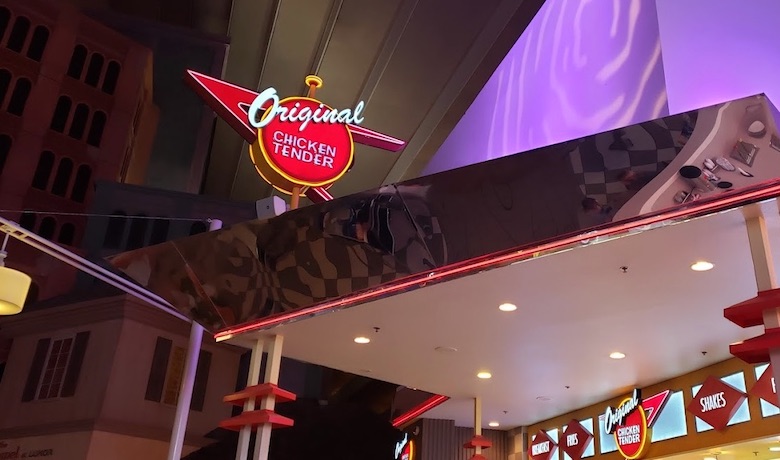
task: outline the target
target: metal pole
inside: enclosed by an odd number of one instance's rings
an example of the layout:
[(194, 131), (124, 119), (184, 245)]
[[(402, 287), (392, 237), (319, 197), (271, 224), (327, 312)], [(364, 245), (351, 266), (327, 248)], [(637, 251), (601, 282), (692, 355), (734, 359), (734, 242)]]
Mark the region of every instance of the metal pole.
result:
[[(168, 460), (181, 460), (183, 446), (192, 399), (192, 394), (196, 376), (204, 329), (201, 325), (192, 320), (187, 355), (182, 380), (177, 402), (176, 413), (171, 437), (171, 441), (169, 445)], [(210, 221), (209, 231), (219, 230), (222, 225), (222, 221), (214, 219)]]
[(189, 413), (192, 399), (192, 395), (197, 368), (204, 329), (201, 325), (193, 321), (192, 323), (189, 343), (183, 377), (177, 403), (175, 419), (169, 447), (168, 460), (181, 460), (184, 439), (186, 431)]
[(158, 308), (189, 323), (189, 318), (180, 313), (168, 302), (139, 285), (132, 283), (76, 254), (21, 227), (16, 223), (0, 217), (0, 230), (20, 241), (62, 262), (105, 282), (110, 285), (149, 303)]

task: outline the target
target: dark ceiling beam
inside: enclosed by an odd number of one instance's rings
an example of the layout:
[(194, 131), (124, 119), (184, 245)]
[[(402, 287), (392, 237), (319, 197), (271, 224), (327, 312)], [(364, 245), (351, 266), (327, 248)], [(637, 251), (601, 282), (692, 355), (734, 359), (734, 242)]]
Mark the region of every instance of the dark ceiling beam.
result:
[[(331, 6), (328, 18), (324, 25), (318, 45), (314, 55), (313, 55), (309, 73), (311, 75), (318, 75), (325, 57), (328, 47), (332, 37), (341, 11), (345, 0), (334, 0)], [(303, 84), (301, 94), (306, 94), (309, 88)]]
[(358, 97), (355, 101), (364, 101), (366, 105), (370, 105), (370, 101), (395, 52), (398, 45), (411, 19), (418, 4), (419, 0), (402, 0), (385, 37), (382, 48), (378, 54), (373, 64), (371, 69), (363, 83)]
[[(261, 80), (277, 16), (283, 0), (234, 0), (231, 14), (229, 32), (231, 40), (228, 56), (221, 78), (243, 87), (256, 88)], [(235, 180), (226, 180), (235, 176), (241, 156), (246, 150), (245, 142), (234, 130), (219, 118), (215, 127), (204, 189), (205, 194), (226, 197), (231, 195)]]
[(543, 4), (545, 0), (503, 0), (490, 18), (450, 79), (444, 87), (422, 123), (387, 175), (382, 183), (387, 184), (413, 178), (419, 175), (487, 82), (495, 70), (530, 23)]

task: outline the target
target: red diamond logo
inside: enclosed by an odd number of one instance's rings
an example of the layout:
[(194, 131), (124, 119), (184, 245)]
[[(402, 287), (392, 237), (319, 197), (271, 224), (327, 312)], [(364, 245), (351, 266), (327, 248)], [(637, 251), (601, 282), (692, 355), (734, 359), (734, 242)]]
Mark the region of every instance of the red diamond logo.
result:
[(750, 394), (778, 407), (780, 407), (776, 391), (775, 381), (772, 364), (770, 364), (764, 371), (754, 386), (750, 389)]
[(585, 450), (594, 436), (577, 420), (573, 418), (567, 425), (563, 432), (561, 439), (561, 449), (573, 460), (580, 460)]
[(738, 408), (746, 398), (746, 394), (740, 391), (716, 377), (710, 376), (705, 381), (686, 409), (692, 414), (712, 426), (716, 431), (723, 431), (727, 426), (732, 417)]
[(533, 460), (549, 460), (552, 456), (557, 448), (557, 446), (553, 440), (549, 437), (545, 431), (540, 430), (531, 442), (529, 458)]

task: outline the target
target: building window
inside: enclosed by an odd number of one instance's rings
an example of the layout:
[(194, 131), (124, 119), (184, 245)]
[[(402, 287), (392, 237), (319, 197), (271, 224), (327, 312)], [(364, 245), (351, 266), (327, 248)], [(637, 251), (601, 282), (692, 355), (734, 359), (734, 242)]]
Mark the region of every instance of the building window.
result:
[(73, 243), (75, 235), (75, 226), (71, 223), (66, 223), (61, 226), (58, 238), (58, 242), (65, 245), (71, 246)]
[(36, 215), (28, 212), (24, 212), (21, 216), (19, 222), (20, 226), (28, 230), (33, 231), (35, 227), (36, 223)]
[(92, 169), (87, 165), (80, 165), (77, 171), (71, 195), (71, 199), (77, 202), (83, 203), (90, 185)]
[(102, 87), (102, 91), (108, 94), (114, 94), (117, 85), (120, 72), (121, 68), (119, 63), (112, 60), (108, 64)]
[(54, 111), (50, 127), (53, 130), (61, 133), (64, 132), (68, 119), (72, 105), (72, 102), (70, 98), (66, 96), (60, 96)]
[(190, 230), (190, 236), (194, 235), (208, 231), (208, 229), (207, 225), (203, 222), (198, 221), (192, 224)]
[(32, 187), (41, 190), (45, 190), (48, 188), (49, 178), (50, 178), (54, 163), (54, 154), (50, 151), (43, 151), (40, 156), (33, 178)]
[(12, 144), (12, 141), (10, 137), (6, 135), (0, 135), (0, 175), (2, 175), (3, 170), (10, 152)]
[(20, 116), (23, 114), (32, 86), (32, 82), (26, 78), (19, 78), (16, 82), (7, 109), (8, 112), (14, 115)]
[(72, 160), (68, 158), (64, 158), (60, 160), (51, 190), (53, 194), (63, 197), (65, 197), (70, 184), (70, 180), (73, 170), (74, 165)]
[(115, 249), (120, 248), (123, 240), (126, 223), (126, 214), (122, 211), (115, 211), (109, 219), (103, 244), (103, 248)]
[(145, 215), (141, 214), (131, 220), (129, 234), (127, 244), (127, 249), (137, 249), (145, 246), (146, 240), (146, 235), (148, 220)]
[(8, 70), (4, 69), (0, 69), (0, 106), (2, 106), (8, 91), (9, 86), (12, 79), (12, 74)]
[[(155, 348), (146, 391), (145, 400), (171, 405), (176, 405), (182, 380), (186, 353), (184, 348), (174, 346), (172, 340), (158, 337)], [(201, 350), (193, 389), (191, 410), (202, 411), (204, 403), (212, 356), (210, 352)]]
[(92, 146), (99, 147), (100, 145), (107, 118), (105, 113), (101, 111), (96, 111), (93, 116), (91, 122), (89, 131), (87, 139), (87, 143)]
[(82, 75), (88, 52), (86, 48), (83, 45), (79, 44), (74, 47), (74, 48), (67, 72), (68, 76), (78, 80)]
[(29, 19), (23, 16), (18, 16), (15, 21), (6, 45), (8, 49), (20, 53), (24, 46), (31, 24)]
[(153, 223), (150, 241), (151, 245), (159, 244), (165, 242), (167, 238), (170, 225), (170, 221), (167, 219), (155, 219)]
[(56, 227), (56, 220), (52, 217), (48, 216), (42, 219), (41, 224), (37, 233), (42, 237), (49, 240), (53, 239)]
[(0, 6), (0, 43), (4, 37), (7, 27), (10, 20), (10, 10), (4, 7)]
[(89, 109), (84, 103), (79, 103), (76, 107), (69, 131), (68, 135), (75, 139), (82, 139), (85, 131), (89, 114)]
[(80, 332), (74, 336), (56, 339), (40, 339), (37, 344), (33, 360), (23, 393), (22, 401), (31, 401), (35, 399), (48, 399), (74, 396), (89, 339), (90, 332)]
[(97, 87), (101, 75), (104, 62), (104, 59), (102, 55), (98, 53), (93, 53), (90, 60), (87, 70), (86, 76), (84, 82), (88, 85), (95, 87)]
[(30, 44), (27, 51), (27, 57), (33, 60), (40, 62), (41, 60), (47, 44), (49, 36), (49, 30), (43, 26), (37, 26), (34, 30)]

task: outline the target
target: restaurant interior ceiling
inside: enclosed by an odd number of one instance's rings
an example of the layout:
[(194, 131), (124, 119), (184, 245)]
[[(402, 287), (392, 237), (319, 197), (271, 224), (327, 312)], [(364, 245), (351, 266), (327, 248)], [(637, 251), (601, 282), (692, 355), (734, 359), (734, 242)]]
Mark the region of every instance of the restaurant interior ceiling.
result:
[[(455, 420), (460, 426), (473, 426), (473, 396), (482, 397), (484, 424), (494, 420), (504, 428), (525, 426), (630, 392), (633, 387), (645, 387), (731, 358), (728, 344), (761, 334), (760, 328), (742, 329), (723, 318), (723, 309), (756, 295), (756, 282), (743, 212), (738, 209), (577, 248), (415, 290), (274, 328), (271, 332), (285, 335), (285, 356), (429, 392), (450, 396), (450, 400), (426, 413), (425, 417)], [(775, 261), (780, 257), (780, 219), (776, 199), (762, 204)], [(691, 265), (704, 260), (715, 265), (710, 271), (693, 271)], [(503, 312), (498, 307), (505, 302), (518, 306), (514, 312)], [(371, 343), (355, 344), (355, 337), (368, 337)], [(477, 378), (478, 372), (489, 372), (493, 376), (486, 380)], [(625, 359), (610, 359), (612, 352), (624, 353)], [(312, 348), (310, 338), (317, 336), (320, 345)]]

